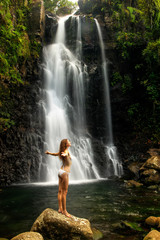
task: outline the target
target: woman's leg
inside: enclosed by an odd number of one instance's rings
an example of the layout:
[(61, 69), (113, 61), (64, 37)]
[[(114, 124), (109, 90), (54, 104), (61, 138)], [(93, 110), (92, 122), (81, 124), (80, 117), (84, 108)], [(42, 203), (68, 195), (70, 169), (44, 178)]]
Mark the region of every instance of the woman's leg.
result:
[(62, 186), (63, 180), (60, 176), (59, 178), (59, 183), (58, 196), (58, 201), (59, 207), (58, 212), (61, 213), (63, 212), (62, 203)]
[(64, 173), (62, 176), (63, 181), (62, 184), (62, 200), (63, 214), (67, 216), (67, 217), (71, 217), (71, 215), (67, 212), (66, 207), (66, 198), (68, 190), (68, 188), (69, 178), (67, 173)]

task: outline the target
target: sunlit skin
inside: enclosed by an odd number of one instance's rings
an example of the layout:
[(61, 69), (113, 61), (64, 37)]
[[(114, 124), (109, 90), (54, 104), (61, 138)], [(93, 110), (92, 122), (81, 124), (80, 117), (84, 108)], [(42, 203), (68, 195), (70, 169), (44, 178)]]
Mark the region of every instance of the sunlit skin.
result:
[[(68, 150), (71, 145), (71, 142), (67, 139), (65, 139), (61, 141), (62, 144), (62, 141), (66, 140), (65, 145), (63, 152), (61, 151), (57, 152), (59, 153), (52, 153), (48, 151), (44, 152), (47, 154), (55, 156), (59, 156), (61, 159), (62, 160), (63, 164), (61, 167), (61, 169), (65, 171), (61, 176), (57, 176), (59, 177), (59, 182), (58, 197), (58, 201), (59, 207), (58, 212), (63, 214), (67, 216), (67, 217), (71, 217), (71, 215), (67, 212), (66, 205), (66, 198), (68, 190), (69, 178), (70, 169), (71, 165), (71, 160), (70, 155)], [(61, 144), (60, 146), (60, 150), (61, 150)]]

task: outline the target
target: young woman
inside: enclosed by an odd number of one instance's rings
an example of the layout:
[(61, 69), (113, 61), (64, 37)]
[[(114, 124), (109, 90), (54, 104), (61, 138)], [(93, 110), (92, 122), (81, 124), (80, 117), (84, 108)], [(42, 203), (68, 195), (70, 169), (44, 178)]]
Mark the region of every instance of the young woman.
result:
[(63, 214), (67, 216), (67, 217), (71, 217), (71, 215), (67, 212), (66, 207), (66, 199), (68, 188), (69, 180), (69, 176), (71, 164), (71, 158), (68, 149), (71, 145), (71, 142), (67, 139), (63, 139), (60, 144), (59, 152), (57, 153), (52, 153), (48, 151), (44, 152), (47, 154), (49, 154), (55, 156), (59, 156), (59, 157), (62, 161), (62, 165), (58, 172), (59, 182), (58, 198), (58, 202), (59, 206), (58, 212)]

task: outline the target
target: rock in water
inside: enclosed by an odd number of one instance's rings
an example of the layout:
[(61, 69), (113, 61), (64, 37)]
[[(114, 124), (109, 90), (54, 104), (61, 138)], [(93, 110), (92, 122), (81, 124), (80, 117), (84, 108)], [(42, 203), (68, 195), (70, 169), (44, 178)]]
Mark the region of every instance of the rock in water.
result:
[(59, 240), (93, 240), (93, 234), (90, 226), (90, 222), (86, 219), (79, 218), (74, 216), (71, 216), (71, 218), (66, 217), (65, 215), (61, 214), (56, 211), (52, 209), (46, 208), (36, 220), (33, 225), (31, 229), (31, 231), (38, 232), (45, 238), (51, 239), (54, 240), (54, 239)]
[(143, 184), (135, 181), (133, 180), (128, 180), (126, 183), (126, 187), (139, 187), (143, 186)]
[(41, 234), (34, 232), (24, 232), (26, 233), (22, 233), (12, 238), (11, 240), (44, 240)]
[(146, 224), (153, 227), (157, 227), (160, 228), (160, 217), (157, 217), (151, 216), (149, 217), (145, 220), (145, 222)]
[(149, 232), (143, 240), (159, 240), (160, 238), (160, 232), (159, 232), (156, 230), (151, 230), (153, 231)]

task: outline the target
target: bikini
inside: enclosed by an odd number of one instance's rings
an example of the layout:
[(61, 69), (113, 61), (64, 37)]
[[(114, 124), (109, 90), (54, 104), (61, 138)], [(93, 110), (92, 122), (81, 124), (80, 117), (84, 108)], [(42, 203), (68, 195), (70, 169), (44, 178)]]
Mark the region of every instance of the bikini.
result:
[(64, 167), (63, 165), (63, 169), (59, 169), (58, 174), (58, 175), (60, 178), (62, 174), (65, 173), (69, 174), (69, 172), (68, 172), (64, 170), (63, 171)]
[[(63, 173), (67, 173), (69, 176), (69, 172), (68, 172), (64, 170), (64, 166), (63, 164), (62, 169), (59, 169), (58, 174), (59, 177), (61, 177)], [(68, 156), (71, 160), (70, 155), (68, 155)]]

